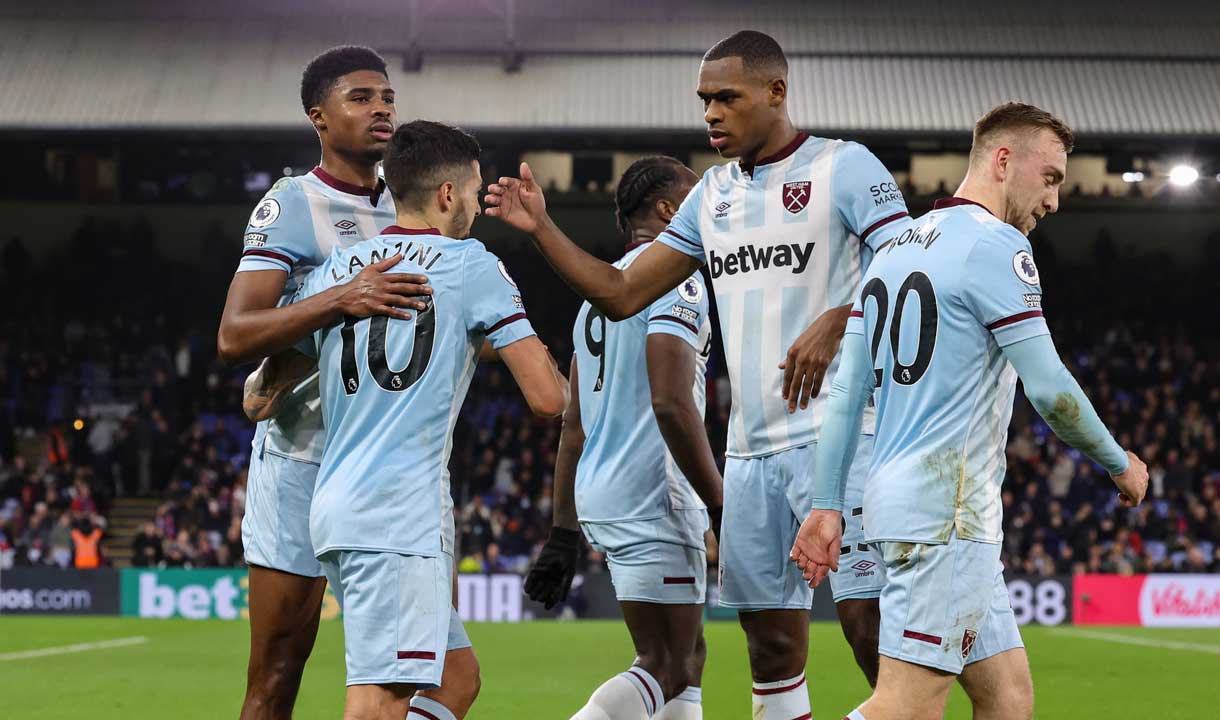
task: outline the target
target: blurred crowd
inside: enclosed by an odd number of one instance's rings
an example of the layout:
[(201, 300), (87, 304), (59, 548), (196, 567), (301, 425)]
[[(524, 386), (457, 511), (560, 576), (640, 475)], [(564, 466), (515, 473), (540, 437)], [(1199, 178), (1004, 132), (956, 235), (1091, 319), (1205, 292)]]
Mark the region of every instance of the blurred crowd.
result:
[[(0, 568), (26, 564), (86, 568), (109, 564), (115, 502), (128, 498), (147, 498), (135, 532), (122, 538), (133, 565), (221, 568), (242, 563), (241, 528), (252, 426), (240, 415), (240, 385), (249, 368), (226, 369), (215, 360), (214, 330), (231, 266), (219, 261), (203, 269), (139, 255), (148, 247), (138, 226), (102, 229), (137, 238), (119, 258), (80, 246), (97, 272), (111, 272), (115, 283), (141, 282), (140, 290), (102, 299), (48, 267), (36, 267), (15, 238), (3, 250), (5, 287), (30, 289), (44, 282), (69, 285), (62, 295), (24, 292), (0, 312)], [(1215, 320), (1204, 310), (1217, 276), (1210, 261), (1188, 269), (1162, 257), (1121, 257), (1099, 236), (1084, 284), (1078, 267), (1061, 267), (1045, 239), (1034, 243), (1047, 294), (1047, 312), (1061, 353), (1109, 426), (1148, 463), (1152, 478), (1148, 502), (1133, 511), (1121, 507), (1103, 469), (1060, 442), (1019, 394), (1007, 446), (1008, 473), (1003, 492), (1005, 523), (1004, 560), (1010, 570), (1032, 574), (1176, 572), (1220, 572), (1220, 356), (1213, 344)], [(552, 475), (560, 425), (531, 416), (506, 369), (493, 364), (479, 367), (456, 428), (451, 465), (461, 572), (524, 571), (550, 527)], [(530, 256), (504, 257), (526, 295), (527, 308), (553, 299), (530, 316), (555, 355), (567, 358), (577, 303), (569, 290)], [(718, 351), (711, 361), (707, 422), (714, 448), (724, 448), (730, 392)], [(1175, 283), (1151, 285), (1148, 277), (1175, 277)], [(207, 288), (185, 298), (179, 287)], [(587, 562), (598, 563), (599, 555), (586, 549)]]

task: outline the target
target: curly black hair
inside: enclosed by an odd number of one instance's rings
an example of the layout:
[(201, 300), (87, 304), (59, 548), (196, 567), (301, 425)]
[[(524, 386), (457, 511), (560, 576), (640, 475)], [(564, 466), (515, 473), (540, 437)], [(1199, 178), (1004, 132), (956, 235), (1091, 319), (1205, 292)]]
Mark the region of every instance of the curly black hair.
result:
[(630, 221), (632, 217), (668, 194), (681, 179), (680, 171), (685, 165), (675, 158), (667, 156), (649, 156), (635, 161), (623, 174), (617, 186), (615, 198), (617, 224), (620, 231), (630, 236), (631, 230)]
[(350, 45), (331, 48), (314, 58), (304, 69), (301, 81), (301, 100), (306, 114), (313, 107), (321, 104), (340, 77), (352, 72), (367, 70), (378, 72), (388, 77), (386, 63), (380, 55), (368, 47)]

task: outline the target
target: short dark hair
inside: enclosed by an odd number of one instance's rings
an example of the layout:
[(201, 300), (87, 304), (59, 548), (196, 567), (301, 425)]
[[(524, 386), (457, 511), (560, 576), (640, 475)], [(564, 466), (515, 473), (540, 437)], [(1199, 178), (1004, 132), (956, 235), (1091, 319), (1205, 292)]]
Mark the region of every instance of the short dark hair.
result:
[(438, 176), (448, 171), (465, 168), (479, 157), (481, 150), (479, 143), (473, 136), (459, 128), (424, 120), (415, 120), (398, 127), (386, 147), (383, 160), (383, 170), (386, 183), (397, 203), (414, 208), (422, 207), (425, 197), (447, 179)]
[(644, 209), (666, 196), (681, 179), (680, 169), (684, 166), (679, 160), (668, 156), (649, 156), (635, 161), (624, 173), (618, 183), (615, 196), (616, 218), (619, 230), (625, 234), (630, 234), (630, 220)]
[(1006, 102), (991, 109), (976, 122), (973, 134), (972, 157), (986, 146), (988, 140), (1003, 131), (1018, 130), (1036, 131), (1042, 129), (1049, 129), (1055, 134), (1062, 144), (1066, 153), (1071, 153), (1074, 146), (1074, 133), (1067, 124), (1052, 114), (1033, 105), (1016, 102)]
[(347, 45), (331, 48), (314, 58), (304, 69), (301, 81), (301, 100), (306, 114), (313, 107), (321, 104), (340, 77), (349, 73), (364, 70), (371, 70), (388, 76), (386, 63), (380, 55), (368, 47)]
[(775, 71), (782, 75), (786, 76), (788, 69), (788, 63), (783, 50), (776, 40), (767, 34), (752, 30), (742, 30), (731, 35), (716, 43), (704, 54), (703, 61), (710, 61), (733, 57), (740, 57), (744, 68), (750, 71)]

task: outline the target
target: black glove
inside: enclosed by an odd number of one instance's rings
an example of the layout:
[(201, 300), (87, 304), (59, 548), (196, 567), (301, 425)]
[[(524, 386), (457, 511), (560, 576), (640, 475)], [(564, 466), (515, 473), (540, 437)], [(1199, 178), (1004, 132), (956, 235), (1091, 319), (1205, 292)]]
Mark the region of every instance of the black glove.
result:
[(709, 506), (708, 510), (710, 521), (710, 528), (715, 538), (718, 546), (720, 542), (723, 506), (713, 508)]
[(567, 597), (575, 572), (581, 532), (559, 527), (553, 527), (546, 542), (533, 566), (527, 575), (524, 585), (525, 594), (534, 601), (543, 603), (545, 608), (549, 610)]

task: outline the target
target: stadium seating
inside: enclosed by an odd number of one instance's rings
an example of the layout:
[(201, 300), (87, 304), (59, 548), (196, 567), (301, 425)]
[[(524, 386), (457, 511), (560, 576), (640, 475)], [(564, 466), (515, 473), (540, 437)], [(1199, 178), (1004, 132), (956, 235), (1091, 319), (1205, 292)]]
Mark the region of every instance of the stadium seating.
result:
[[(242, 371), (223, 368), (215, 359), (213, 325), (225, 278), (194, 267), (194, 283), (211, 283), (214, 293), (153, 310), (120, 297), (85, 308), (69, 289), (59, 302), (9, 307), (0, 322), (0, 566), (74, 563), (70, 529), (105, 528), (102, 563), (115, 565), (222, 566), (241, 563), (240, 530), (251, 427), (239, 414)], [(1062, 354), (1124, 446), (1138, 449), (1152, 472), (1151, 501), (1137, 510), (1118, 510), (1103, 471), (1060, 442), (1022, 399), (1018, 404), (1010, 431), (1005, 506), (1005, 563), (1010, 569), (1027, 573), (1220, 571), (1220, 391), (1212, 387), (1220, 362), (1205, 340), (1208, 319), (1197, 312), (1211, 266), (1186, 267), (1165, 257), (1112, 256), (1103, 237), (1094, 243), (1088, 288), (1074, 282), (1082, 266), (1056, 261), (1052, 245), (1034, 237), (1047, 290), (1047, 310)], [(522, 571), (547, 534), (557, 424), (530, 417), (509, 374), (497, 365), (480, 367), (459, 420), (451, 463), (463, 571)], [(558, 358), (568, 356), (575, 299), (528, 251), (505, 255), (527, 297), (558, 297), (548, 313), (530, 314), (539, 332)], [(722, 361), (712, 356), (707, 421), (714, 448), (724, 448), (728, 392)], [(4, 253), (4, 282), (24, 289), (54, 282), (55, 268), (31, 263), (12, 245)], [(176, 264), (155, 260), (127, 271), (144, 277), (143, 293), (167, 293), (181, 277)], [(1139, 299), (1123, 290), (1148, 274), (1179, 277), (1192, 292), (1152, 287)], [(138, 234), (138, 230), (91, 227), (80, 232), (123, 246)]]

